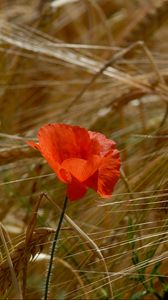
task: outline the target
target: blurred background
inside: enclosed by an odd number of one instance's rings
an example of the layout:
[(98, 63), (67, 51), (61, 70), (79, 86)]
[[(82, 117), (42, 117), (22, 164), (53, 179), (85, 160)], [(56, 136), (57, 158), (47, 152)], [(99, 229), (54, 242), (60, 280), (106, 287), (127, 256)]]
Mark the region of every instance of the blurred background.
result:
[[(35, 206), (42, 192), (46, 193), (57, 206), (62, 207), (66, 187), (58, 181), (50, 168), (37, 152), (25, 145), (27, 140), (36, 138), (38, 129), (45, 123), (64, 123), (82, 126), (94, 131), (98, 131), (115, 140), (121, 153), (122, 163), (121, 177), (110, 200), (102, 200), (94, 192), (89, 191), (84, 199), (68, 204), (67, 215), (76, 223), (76, 228), (65, 220), (61, 233), (50, 288), (51, 299), (109, 299), (109, 290), (111, 285), (115, 300), (135, 299), (167, 299), (168, 291), (167, 201), (168, 189), (167, 179), (168, 159), (167, 151), (168, 133), (167, 121), (168, 109), (168, 20), (168, 0), (55, 0), (51, 1), (33, 0), (0, 0), (0, 141), (0, 168), (1, 172), (0, 195), (0, 220), (2, 224), (0, 251), (0, 287), (1, 299), (17, 299), (16, 287), (12, 282), (7, 255), (2, 237), (2, 231), (13, 263), (13, 269), (20, 285), (26, 280), (25, 299), (42, 299), (53, 229), (59, 217), (59, 209), (44, 196), (37, 211), (37, 218), (33, 233), (27, 242), (26, 231), (30, 226)], [(102, 259), (90, 242), (89, 238), (95, 243), (102, 254)], [(80, 235), (79, 227), (85, 232), (87, 237)]]

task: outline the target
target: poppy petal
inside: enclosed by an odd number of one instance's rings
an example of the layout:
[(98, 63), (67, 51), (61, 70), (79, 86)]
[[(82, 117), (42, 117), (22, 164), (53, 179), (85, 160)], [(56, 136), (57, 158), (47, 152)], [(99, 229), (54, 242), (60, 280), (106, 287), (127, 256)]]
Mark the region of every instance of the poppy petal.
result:
[(90, 188), (97, 192), (98, 186), (98, 170), (84, 182), (85, 185)]
[(32, 147), (38, 150), (39, 150), (42, 155), (47, 161), (50, 166), (53, 170), (59, 177), (61, 181), (66, 182), (59, 176), (58, 172), (59, 173), (60, 166), (56, 160), (54, 159), (54, 155), (53, 155), (49, 152), (47, 147), (43, 147), (39, 144), (35, 143), (31, 141), (26, 142)]
[(26, 143), (33, 148), (39, 150), (40, 152), (40, 149), (39, 144), (32, 141), (27, 141)]
[(74, 177), (81, 182), (83, 182), (88, 178), (93, 175), (100, 165), (101, 159), (99, 156), (95, 155), (88, 160), (87, 161), (83, 159), (77, 158), (72, 158), (64, 160), (64, 161), (61, 166), (62, 168), (66, 170), (74, 176), (72, 177)]
[(89, 135), (91, 139), (91, 144), (92, 152), (95, 154), (100, 154), (101, 156), (105, 156), (111, 150), (115, 149), (116, 147), (116, 143), (114, 141), (107, 139), (105, 135), (101, 134), (101, 133), (89, 131)]
[(67, 195), (70, 201), (74, 201), (79, 199), (82, 198), (85, 194), (87, 190), (87, 188), (82, 184), (74, 178), (73, 178), (70, 184), (68, 184), (67, 191)]
[(72, 178), (71, 174), (66, 170), (64, 168), (60, 168), (58, 172), (57, 171), (57, 175), (61, 180), (62, 181), (65, 183), (67, 183), (71, 182)]
[(101, 197), (105, 198), (109, 198), (111, 195), (113, 191), (115, 185), (119, 178), (120, 174), (120, 158), (118, 150), (114, 150), (112, 153), (102, 159), (101, 164), (99, 168), (98, 181), (98, 188), (97, 192), (99, 193)]
[(47, 125), (46, 125), (40, 129), (38, 134), (39, 142), (41, 149), (43, 149), (43, 153), (50, 153), (50, 154), (58, 163), (62, 163), (65, 159), (76, 157), (74, 158), (83, 158), (85, 159), (87, 157), (88, 149), (90, 142), (89, 134), (88, 133), (86, 129), (78, 127), (79, 126), (72, 126), (64, 124), (49, 124)]
[(77, 146), (78, 156), (76, 157), (79, 157), (83, 159), (88, 159), (89, 155), (89, 151), (91, 143), (90, 137), (88, 131), (84, 128), (82, 128), (78, 126), (69, 126), (72, 128), (73, 134), (74, 134)]

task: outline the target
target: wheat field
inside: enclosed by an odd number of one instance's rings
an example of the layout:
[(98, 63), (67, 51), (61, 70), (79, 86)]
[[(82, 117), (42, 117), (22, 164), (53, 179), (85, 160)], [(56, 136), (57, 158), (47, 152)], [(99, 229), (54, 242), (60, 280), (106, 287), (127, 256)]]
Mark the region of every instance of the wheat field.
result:
[(122, 156), (121, 175), (110, 200), (102, 199), (90, 189), (83, 199), (69, 203), (60, 234), (49, 287), (49, 299), (104, 300), (139, 300), (168, 299), (168, 243), (167, 239), (168, 219), (168, 170), (168, 86), (168, 0), (46, 0), (0, 0), (0, 117), (0, 167), (1, 173), (0, 196), (0, 299), (23, 299), (30, 300), (43, 299), (45, 282), (53, 237), (65, 196), (65, 185), (59, 182), (52, 170), (38, 152), (27, 146), (26, 140), (36, 140), (38, 129), (45, 123), (64, 123), (79, 126), (105, 134), (109, 138), (115, 140)]

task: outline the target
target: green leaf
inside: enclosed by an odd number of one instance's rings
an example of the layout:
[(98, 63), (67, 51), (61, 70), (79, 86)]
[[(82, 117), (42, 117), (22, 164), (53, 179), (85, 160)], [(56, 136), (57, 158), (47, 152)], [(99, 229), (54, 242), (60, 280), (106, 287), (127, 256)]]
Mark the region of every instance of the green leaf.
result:
[(150, 284), (153, 289), (153, 282), (156, 277), (157, 276), (152, 276), (157, 274), (158, 276), (158, 268), (160, 267), (161, 263), (162, 262), (157, 262), (153, 267), (151, 272), (150, 275)]
[(128, 240), (130, 245), (133, 250), (135, 246), (134, 237), (135, 230), (134, 228), (133, 219), (130, 217), (129, 216), (128, 223)]
[(155, 253), (157, 248), (155, 247), (154, 247), (150, 249), (146, 252), (146, 258), (147, 260), (152, 258), (153, 257)]
[(134, 251), (133, 249), (132, 254), (132, 260), (134, 265), (138, 264), (140, 262), (139, 257), (137, 251)]

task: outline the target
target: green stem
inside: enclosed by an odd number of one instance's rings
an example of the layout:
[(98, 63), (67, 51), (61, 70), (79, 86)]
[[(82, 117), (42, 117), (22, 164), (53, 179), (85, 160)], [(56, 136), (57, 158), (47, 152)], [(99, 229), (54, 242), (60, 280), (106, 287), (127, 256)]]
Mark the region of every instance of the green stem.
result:
[(47, 300), (48, 298), (48, 291), (49, 287), (50, 279), (52, 268), (53, 261), (55, 250), (57, 243), (58, 238), (61, 227), (65, 212), (68, 200), (68, 199), (67, 195), (65, 198), (63, 207), (60, 218), (56, 231), (54, 239), (52, 246), (50, 258), (48, 270), (46, 281), (45, 288), (44, 300)]

